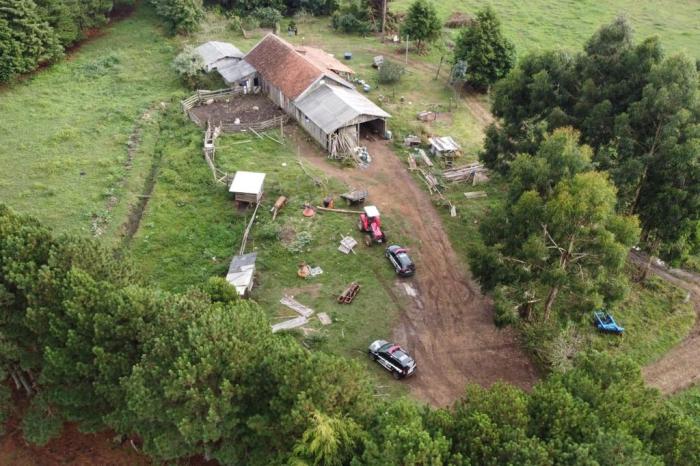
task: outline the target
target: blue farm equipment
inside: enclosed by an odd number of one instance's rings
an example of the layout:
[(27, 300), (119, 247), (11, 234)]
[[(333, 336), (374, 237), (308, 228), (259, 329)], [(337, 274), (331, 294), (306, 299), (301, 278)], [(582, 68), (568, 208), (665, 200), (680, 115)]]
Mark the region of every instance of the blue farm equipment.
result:
[(594, 324), (600, 331), (608, 333), (612, 333), (620, 335), (624, 332), (624, 328), (617, 324), (614, 318), (608, 313), (603, 310), (598, 311), (594, 312)]

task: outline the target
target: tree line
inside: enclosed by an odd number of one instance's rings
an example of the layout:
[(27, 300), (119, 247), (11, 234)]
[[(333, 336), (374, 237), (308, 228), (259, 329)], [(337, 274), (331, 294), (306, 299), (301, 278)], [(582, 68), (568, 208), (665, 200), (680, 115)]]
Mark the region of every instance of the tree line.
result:
[[(628, 21), (621, 17), (595, 32), (578, 55), (562, 51), (532, 52), (492, 88), (492, 110), (499, 120), (488, 128), (480, 159), (505, 179), (509, 187), (506, 202), (494, 209), (480, 226), (483, 243), (472, 250), (469, 263), (484, 289), (494, 294), (497, 324), (530, 323), (522, 326), (536, 354), (542, 354), (545, 363), (557, 365), (545, 347), (562, 337), (561, 330), (571, 323), (590, 322), (592, 310), (617, 304), (628, 294), (631, 278), (644, 281), (653, 255), (677, 264), (700, 251), (700, 105), (696, 62), (683, 55), (666, 56), (657, 37), (635, 43)], [(649, 264), (639, 273), (626, 270), (628, 252), (638, 244), (650, 254)]]
[[(265, 312), (254, 302), (241, 300), (224, 280), (215, 278), (182, 294), (169, 293), (141, 283), (132, 267), (93, 240), (66, 235), (56, 236), (39, 222), (0, 205), (0, 381), (2, 416), (19, 416), (25, 439), (39, 445), (60, 434), (64, 421), (78, 422), (84, 432), (109, 428), (139, 441), (144, 452), (159, 461), (202, 455), (225, 464), (366, 465), (542, 465), (619, 464), (687, 465), (700, 463), (700, 429), (652, 390), (645, 387), (638, 366), (623, 358), (614, 359), (602, 353), (581, 354), (570, 371), (549, 376), (528, 392), (501, 383), (487, 389), (471, 385), (451, 408), (432, 409), (403, 398), (377, 397), (370, 380), (354, 361), (304, 349), (291, 335), (272, 334)], [(14, 410), (9, 399), (10, 386), (31, 400), (26, 411)]]
[(114, 9), (135, 4), (133, 0), (4, 0), (0, 5), (0, 79), (0, 83), (9, 81), (15, 76), (33, 71), (41, 65), (54, 61), (62, 56), (66, 48), (85, 38), (86, 31), (105, 25)]

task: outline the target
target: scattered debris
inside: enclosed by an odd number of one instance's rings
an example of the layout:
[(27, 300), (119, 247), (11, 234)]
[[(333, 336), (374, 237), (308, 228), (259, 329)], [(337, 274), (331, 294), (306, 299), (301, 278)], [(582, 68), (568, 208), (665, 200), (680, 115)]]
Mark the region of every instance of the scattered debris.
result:
[(355, 253), (354, 248), (358, 243), (354, 238), (347, 236), (343, 237), (338, 248), (338, 250), (345, 254), (349, 254), (351, 252)]
[(411, 170), (412, 171), (417, 169), (416, 161), (414, 155), (410, 153), (408, 154), (408, 158), (409, 170)]
[(341, 194), (340, 197), (346, 200), (349, 205), (359, 204), (365, 201), (368, 196), (368, 191), (365, 189), (361, 189), (359, 190), (355, 190)]
[(337, 301), (341, 304), (350, 304), (358, 293), (360, 289), (360, 285), (355, 282), (353, 282), (338, 296)]
[(487, 193), (483, 191), (474, 191), (476, 192), (471, 192), (463, 193), (466, 198), (469, 199), (474, 199), (483, 198), (487, 197)]
[(310, 274), (310, 268), (305, 262), (301, 262), (298, 269), (297, 274), (300, 278), (307, 278)]
[[(445, 181), (456, 182), (465, 181), (474, 183), (476, 174), (483, 175), (488, 171), (481, 163), (476, 162), (466, 165), (446, 170), (443, 173), (443, 177), (447, 180)], [(488, 180), (487, 175), (485, 180)]]
[(424, 150), (420, 148), (415, 148), (417, 149), (414, 149), (416, 157), (416, 158), (421, 160), (425, 165), (429, 167), (433, 167), (433, 163), (428, 156)]
[(323, 207), (328, 208), (334, 208), (334, 199), (332, 195), (328, 195), (330, 196), (325, 197), (323, 201)]
[(304, 204), (302, 215), (306, 217), (311, 217), (315, 216), (315, 208), (311, 205), (307, 203)]
[(371, 162), (372, 158), (368, 151), (366, 147), (362, 146), (354, 149), (352, 154), (353, 158), (356, 162), (360, 168), (367, 168)]
[(274, 221), (278, 213), (286, 204), (288, 200), (289, 199), (285, 196), (279, 196), (278, 198), (271, 209), (272, 214), (272, 220)]
[(419, 136), (413, 135), (409, 135), (404, 138), (404, 144), (405, 146), (410, 148), (411, 147), (418, 146), (421, 144), (421, 140)]
[(314, 314), (314, 310), (302, 304), (297, 301), (291, 296), (286, 295), (281, 298), (279, 302), (283, 305), (293, 310), (302, 316), (307, 318)]
[(311, 267), (309, 270), (309, 275), (310, 277), (314, 277), (322, 274), (323, 272), (322, 268), (319, 266), (315, 266), (317, 267)]
[(384, 57), (383, 56), (384, 55), (374, 56), (372, 66), (375, 68), (379, 69), (380, 68), (384, 61)]
[(417, 119), (424, 122), (433, 121), (437, 120), (437, 113), (436, 113), (432, 111), (422, 111), (417, 114)]
[(272, 332), (275, 333), (281, 330), (286, 330), (299, 327), (305, 325), (308, 321), (308, 319), (302, 316), (301, 316), (288, 320), (272, 325)]
[(440, 184), (434, 174), (431, 173), (419, 168), (419, 172), (422, 176), (422, 178), (426, 184), (430, 193), (430, 194), (439, 193)]
[(327, 313), (323, 312), (322, 312), (317, 315), (317, 316), (322, 325), (329, 325), (333, 322), (332, 321), (330, 317)]

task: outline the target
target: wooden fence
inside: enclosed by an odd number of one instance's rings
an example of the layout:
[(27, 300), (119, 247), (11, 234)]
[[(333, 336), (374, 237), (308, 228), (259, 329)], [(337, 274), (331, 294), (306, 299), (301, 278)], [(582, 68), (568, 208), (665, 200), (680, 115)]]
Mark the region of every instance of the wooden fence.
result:
[(239, 124), (237, 125), (231, 122), (219, 122), (222, 132), (231, 133), (253, 130), (260, 132), (272, 128), (276, 128), (284, 124), (288, 121), (289, 117), (288, 115), (280, 115), (268, 120), (251, 124)]
[(234, 89), (204, 90), (198, 90), (191, 96), (181, 101), (181, 105), (184, 112), (187, 113), (194, 107), (201, 104), (201, 103), (211, 99), (215, 101), (224, 100), (232, 96), (243, 94), (243, 88), (239, 88)]

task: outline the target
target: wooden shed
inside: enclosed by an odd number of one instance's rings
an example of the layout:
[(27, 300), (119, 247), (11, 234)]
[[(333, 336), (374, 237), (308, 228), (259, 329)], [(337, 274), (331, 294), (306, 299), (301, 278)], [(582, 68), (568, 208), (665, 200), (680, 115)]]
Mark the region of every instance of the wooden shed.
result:
[(236, 288), (239, 296), (244, 297), (248, 295), (253, 286), (254, 275), (256, 268), (256, 261), (257, 253), (254, 252), (233, 257), (226, 277), (227, 282)]
[(260, 202), (263, 194), (263, 185), (266, 174), (264, 173), (242, 171), (238, 171), (235, 175), (228, 192), (233, 192), (235, 201), (242, 203), (256, 204)]

